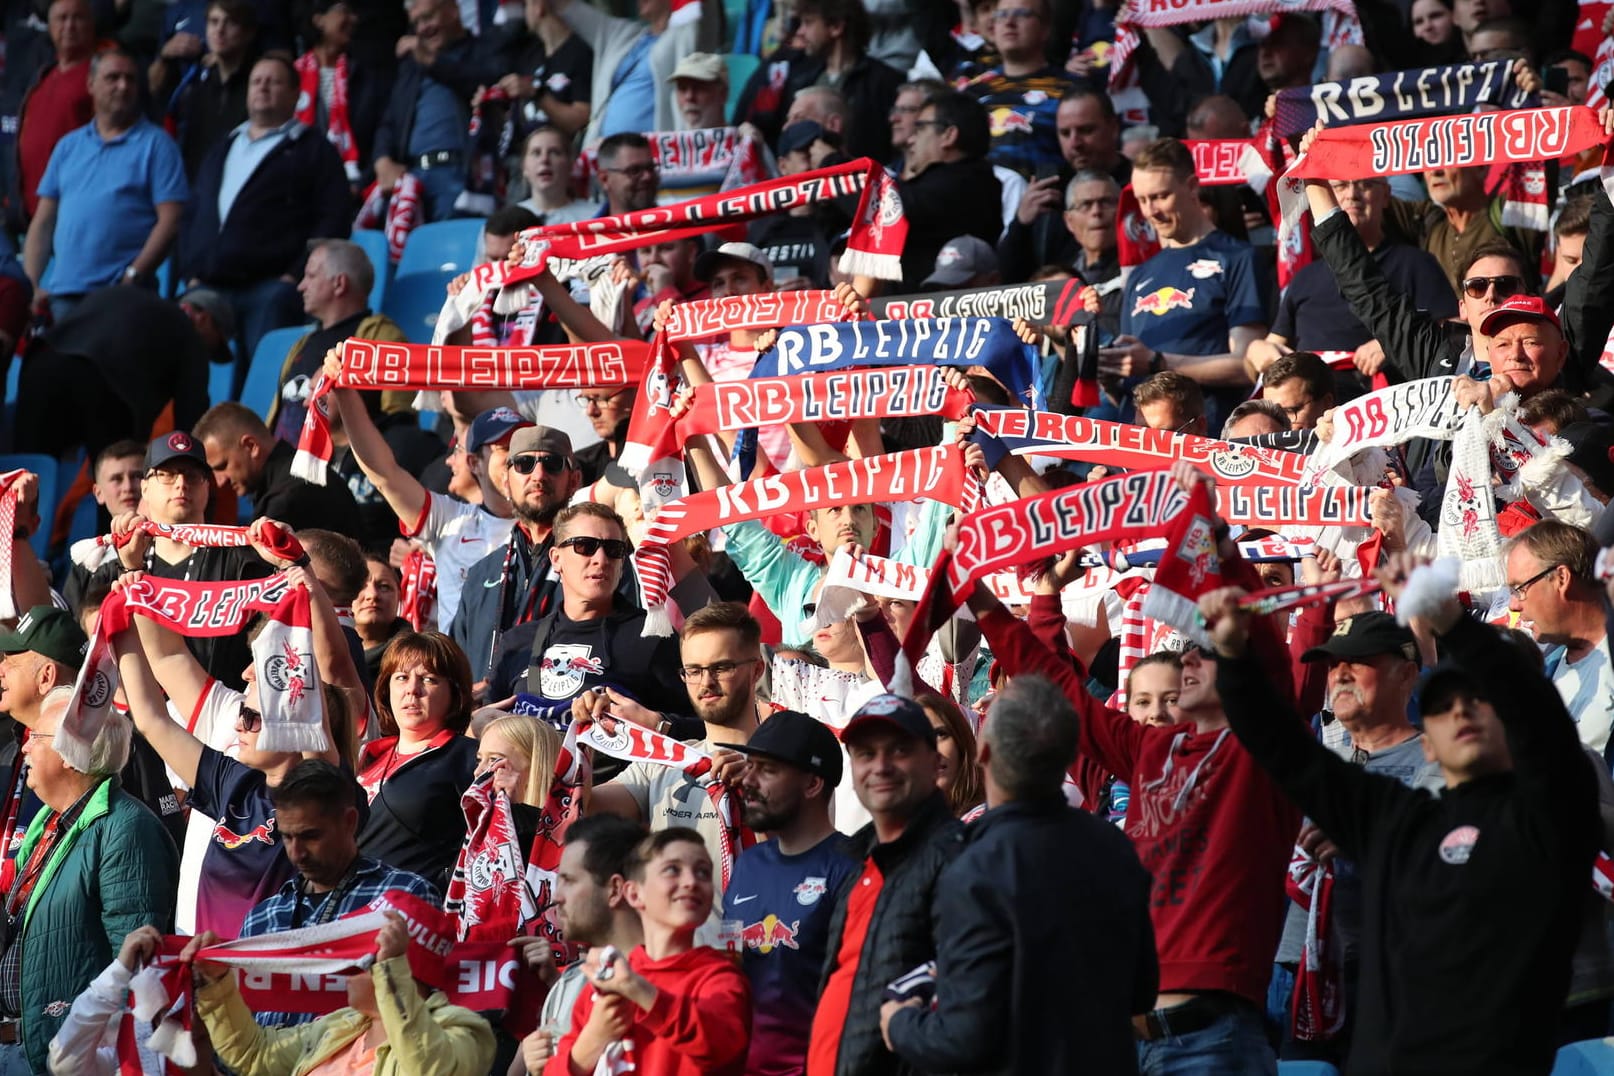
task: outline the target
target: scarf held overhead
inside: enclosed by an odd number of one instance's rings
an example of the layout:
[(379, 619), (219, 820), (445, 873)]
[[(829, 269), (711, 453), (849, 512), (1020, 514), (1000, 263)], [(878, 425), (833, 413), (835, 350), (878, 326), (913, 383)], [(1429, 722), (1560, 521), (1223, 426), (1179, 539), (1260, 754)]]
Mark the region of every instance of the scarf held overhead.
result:
[(873, 159), (861, 159), (657, 208), (527, 230), (517, 240), (520, 263), (505, 274), (507, 284), (539, 276), (550, 255), (579, 259), (600, 254), (624, 252), (654, 243), (701, 235), (730, 225), (746, 222), (803, 206), (858, 194), (860, 198), (846, 247), (838, 266), (841, 272), (892, 280), (901, 279), (901, 255), (908, 231), (895, 181)]
[(1309, 458), (1304, 482), (1311, 483), (1365, 449), (1401, 444), (1419, 437), (1443, 440), (1451, 439), (1459, 417), (1452, 389), (1452, 377), (1435, 377), (1397, 384), (1356, 398), (1335, 408), (1332, 418), (1333, 428), (1328, 442), (1320, 446)]
[(523, 347), (487, 347), (416, 344), (349, 339), (341, 344), (342, 371), (334, 383), (321, 372), (311, 393), (291, 473), (311, 483), (323, 485), (334, 448), (331, 438), (328, 395), (335, 387), (362, 390), (439, 389), (541, 389), (620, 388), (638, 384), (649, 345), (627, 340), (591, 344)]
[(1552, 107), (1326, 128), (1286, 173), (1287, 177), (1322, 180), (1368, 175), (1391, 176), (1435, 169), (1512, 162), (1528, 163), (1559, 159), (1602, 144), (1606, 137), (1596, 112), (1583, 106)]
[(928, 499), (938, 501), (969, 511), (979, 502), (979, 484), (965, 464), (962, 451), (952, 444), (840, 462), (790, 473), (766, 476), (693, 494), (665, 504), (646, 528), (645, 536), (633, 556), (648, 616), (646, 632), (670, 631), (665, 605), (672, 583), (668, 547), (677, 540), (724, 525), (763, 518), (777, 513), (800, 512), (836, 505)]
[(1302, 135), (1319, 121), (1329, 126), (1389, 121), (1472, 112), (1478, 105), (1499, 105), (1504, 111), (1525, 108), (1530, 96), (1517, 86), (1514, 60), (1497, 60), (1394, 72), (1278, 90), (1274, 127), (1277, 134), (1286, 138)]

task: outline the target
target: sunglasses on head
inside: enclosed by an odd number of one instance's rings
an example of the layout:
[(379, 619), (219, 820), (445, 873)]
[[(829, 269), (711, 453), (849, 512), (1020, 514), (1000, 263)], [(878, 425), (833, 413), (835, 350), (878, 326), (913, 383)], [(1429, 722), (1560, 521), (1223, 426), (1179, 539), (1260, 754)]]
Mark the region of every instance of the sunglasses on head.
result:
[(605, 539), (589, 536), (577, 536), (558, 543), (561, 548), (572, 548), (576, 553), (585, 558), (591, 558), (602, 548), (610, 560), (624, 560), (632, 551), (632, 547), (627, 541), (619, 539)]
[(1526, 287), (1522, 277), (1515, 275), (1504, 275), (1489, 277), (1470, 277), (1463, 280), (1463, 291), (1469, 298), (1478, 299), (1484, 298), (1489, 290), (1494, 288), (1495, 296), (1498, 300), (1503, 300), (1522, 293)]
[(537, 467), (541, 466), (546, 474), (555, 475), (567, 469), (567, 461), (562, 457), (545, 454), (524, 454), (510, 458), (509, 465), (516, 473), (525, 476), (532, 474)]

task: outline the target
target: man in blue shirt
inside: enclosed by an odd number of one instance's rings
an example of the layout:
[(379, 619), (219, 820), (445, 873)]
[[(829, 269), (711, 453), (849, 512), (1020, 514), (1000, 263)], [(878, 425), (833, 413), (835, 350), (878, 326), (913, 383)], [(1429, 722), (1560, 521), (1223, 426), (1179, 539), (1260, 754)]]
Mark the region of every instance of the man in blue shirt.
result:
[(802, 713), (785, 710), (773, 714), (756, 729), (748, 743), (731, 746), (752, 758), (742, 783), (746, 826), (774, 836), (737, 857), (724, 898), (725, 927), (734, 922), (742, 942), (742, 963), (752, 987), (753, 1023), (746, 1072), (759, 1076), (780, 1076), (802, 1072), (828, 944), (828, 930), (837, 892), (860, 868), (845, 850), (849, 840), (834, 829), (829, 809), (844, 768), (838, 739), (827, 726)]
[(1245, 349), (1268, 332), (1268, 302), (1264, 274), (1256, 265), (1252, 247), (1219, 231), (1199, 200), (1199, 186), (1191, 153), (1176, 139), (1161, 139), (1145, 147), (1133, 161), (1132, 187), (1142, 215), (1154, 229), (1162, 249), (1133, 271), (1123, 292), (1120, 337), (1101, 351), (1101, 374), (1126, 378), (1142, 377), (1169, 368), (1191, 377), (1207, 391), (1207, 428), (1220, 430), (1228, 410), (1237, 404), (1250, 384), (1244, 365)]
[(66, 135), (55, 147), (39, 187), (40, 201), (25, 240), (24, 268), (35, 287), (35, 309), (48, 308), (59, 321), (86, 292), (112, 284), (149, 283), (176, 236), (188, 191), (179, 151), (169, 136), (140, 114), (139, 89), (140, 69), (132, 56), (118, 48), (97, 54), (90, 62), (90, 89), (95, 111), (93, 122)]

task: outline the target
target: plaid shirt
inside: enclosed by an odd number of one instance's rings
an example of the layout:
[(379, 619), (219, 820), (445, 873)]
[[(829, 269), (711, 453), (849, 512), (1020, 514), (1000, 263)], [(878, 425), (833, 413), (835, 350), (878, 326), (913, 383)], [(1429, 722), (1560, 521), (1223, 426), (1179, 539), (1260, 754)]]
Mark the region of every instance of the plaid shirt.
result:
[[(360, 856), (355, 862), (352, 876), (343, 887), (326, 893), (305, 894), (300, 875), (286, 883), (275, 895), (259, 902), (244, 919), (239, 937), (245, 938), (283, 932), (333, 920), (364, 909), (387, 890), (401, 890), (439, 906), (442, 900), (434, 887), (420, 875), (392, 868), (376, 860)], [(294, 1026), (318, 1020), (318, 1014), (261, 1012), (256, 1014), (257, 1023), (266, 1027)], [(334, 909), (326, 907), (332, 899), (338, 901)]]

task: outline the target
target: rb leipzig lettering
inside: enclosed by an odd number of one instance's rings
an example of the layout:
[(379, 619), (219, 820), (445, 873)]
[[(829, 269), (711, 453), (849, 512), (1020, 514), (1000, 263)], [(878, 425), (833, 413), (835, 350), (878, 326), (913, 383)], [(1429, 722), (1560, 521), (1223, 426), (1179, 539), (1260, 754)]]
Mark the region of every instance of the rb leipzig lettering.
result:
[(938, 367), (897, 367), (859, 370), (785, 378), (764, 378), (746, 381), (713, 383), (712, 390), (720, 430), (732, 430), (802, 422), (817, 422), (878, 417), (914, 417), (941, 413), (946, 407), (949, 389)]
[(833, 365), (842, 361), (868, 361), (883, 353), (897, 357), (926, 357), (938, 362), (974, 362), (986, 347), (997, 322), (988, 318), (939, 318), (919, 321), (885, 320), (836, 324), (815, 324), (781, 330), (776, 343), (779, 370), (791, 374), (804, 372), (811, 366)]
[[(419, 345), (351, 339), (342, 344), (343, 368), (342, 385), (357, 388), (467, 388), (506, 387), (583, 388), (631, 384), (641, 362), (645, 345), (614, 343), (589, 344), (585, 349), (567, 346), (497, 348), (443, 345)], [(641, 359), (630, 367), (630, 354)]]
[(1571, 111), (1565, 108), (1547, 108), (1422, 120), (1376, 127), (1369, 132), (1372, 172), (1385, 175), (1413, 173), (1434, 168), (1466, 166), (1489, 163), (1497, 160), (1526, 161), (1556, 159), (1565, 155), (1570, 147)]

